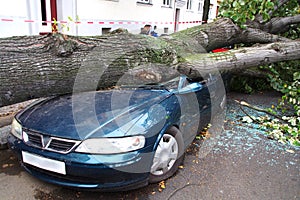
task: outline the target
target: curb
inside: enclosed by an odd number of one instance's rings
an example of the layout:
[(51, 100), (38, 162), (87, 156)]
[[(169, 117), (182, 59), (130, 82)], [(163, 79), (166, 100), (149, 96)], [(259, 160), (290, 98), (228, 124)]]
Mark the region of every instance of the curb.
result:
[(8, 135), (10, 134), (11, 126), (12, 125), (8, 125), (8, 126), (1, 127), (0, 130), (0, 150), (8, 149), (7, 140)]

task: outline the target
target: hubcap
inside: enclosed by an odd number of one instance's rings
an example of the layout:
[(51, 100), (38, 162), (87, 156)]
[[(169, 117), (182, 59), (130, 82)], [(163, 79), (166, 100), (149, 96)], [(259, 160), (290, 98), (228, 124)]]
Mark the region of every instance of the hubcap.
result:
[(151, 167), (151, 173), (154, 175), (162, 175), (168, 172), (172, 167), (176, 161), (177, 160), (178, 152), (178, 145), (176, 140), (172, 135), (168, 134), (164, 134), (160, 141), (154, 156), (153, 163)]

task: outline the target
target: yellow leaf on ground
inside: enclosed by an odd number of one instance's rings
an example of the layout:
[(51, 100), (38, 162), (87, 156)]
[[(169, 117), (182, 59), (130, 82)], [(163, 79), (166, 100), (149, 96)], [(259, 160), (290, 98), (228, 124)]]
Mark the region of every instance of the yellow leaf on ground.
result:
[(162, 180), (159, 184), (159, 185), (161, 189), (165, 189), (166, 188), (164, 180), (163, 182)]

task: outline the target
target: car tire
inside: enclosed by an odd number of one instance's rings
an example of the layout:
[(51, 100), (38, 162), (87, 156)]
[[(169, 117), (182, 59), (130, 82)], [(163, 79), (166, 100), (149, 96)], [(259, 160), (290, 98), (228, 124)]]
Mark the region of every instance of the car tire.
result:
[(151, 166), (149, 179), (149, 183), (154, 183), (159, 182), (168, 178), (175, 174), (175, 173), (178, 169), (178, 167), (182, 164), (184, 157), (184, 144), (181, 132), (175, 127), (171, 127), (168, 131), (166, 131), (160, 140), (158, 145), (154, 154), (153, 161)]

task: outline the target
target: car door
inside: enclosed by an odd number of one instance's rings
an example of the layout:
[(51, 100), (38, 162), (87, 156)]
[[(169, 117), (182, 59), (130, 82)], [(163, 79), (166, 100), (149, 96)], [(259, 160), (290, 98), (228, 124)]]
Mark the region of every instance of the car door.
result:
[(211, 104), (209, 91), (207, 85), (207, 81), (195, 82), (190, 80), (186, 77), (182, 76), (178, 88), (178, 94), (176, 95), (180, 104), (181, 112), (180, 125), (180, 129), (184, 135), (185, 144), (190, 144), (197, 134), (204, 126), (210, 122), (210, 106)]

